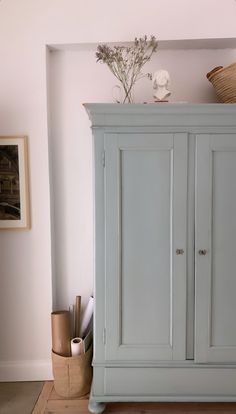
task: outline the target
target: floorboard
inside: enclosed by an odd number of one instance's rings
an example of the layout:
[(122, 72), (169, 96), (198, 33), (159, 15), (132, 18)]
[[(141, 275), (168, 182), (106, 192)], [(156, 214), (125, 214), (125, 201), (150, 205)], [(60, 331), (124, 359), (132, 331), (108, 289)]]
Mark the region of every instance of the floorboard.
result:
[(32, 382), (24, 381), (19, 382), (0, 382), (0, 414), (31, 414), (36, 402), (41, 394), (44, 387), (44, 381), (36, 381)]
[[(108, 403), (104, 414), (232, 414), (236, 414), (236, 403), (162, 403), (164, 402), (156, 403), (139, 403)], [(47, 381), (44, 385), (43, 389), (39, 397), (32, 414), (89, 414), (88, 408), (88, 396), (78, 399), (66, 399), (57, 395), (54, 389), (52, 381)]]

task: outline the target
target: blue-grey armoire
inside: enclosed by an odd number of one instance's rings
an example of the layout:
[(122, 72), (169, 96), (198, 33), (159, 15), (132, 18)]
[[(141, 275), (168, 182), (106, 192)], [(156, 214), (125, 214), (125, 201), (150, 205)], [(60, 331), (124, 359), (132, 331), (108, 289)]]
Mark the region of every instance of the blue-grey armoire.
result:
[(102, 412), (107, 401), (236, 401), (236, 104), (175, 104), (159, 103), (150, 104), (84, 104), (92, 124), (94, 163), (94, 208), (95, 266), (94, 289), (95, 293), (93, 383), (89, 405), (89, 410), (94, 413)]

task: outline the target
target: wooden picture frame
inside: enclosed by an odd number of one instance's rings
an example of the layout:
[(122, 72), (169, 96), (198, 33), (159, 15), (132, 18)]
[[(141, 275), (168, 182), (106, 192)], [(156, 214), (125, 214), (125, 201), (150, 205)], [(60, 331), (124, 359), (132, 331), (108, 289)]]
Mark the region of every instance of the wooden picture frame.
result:
[(0, 230), (17, 229), (29, 229), (30, 225), (29, 208), (29, 191), (28, 168), (27, 136), (19, 136), (7, 137), (4, 136), (0, 138)]

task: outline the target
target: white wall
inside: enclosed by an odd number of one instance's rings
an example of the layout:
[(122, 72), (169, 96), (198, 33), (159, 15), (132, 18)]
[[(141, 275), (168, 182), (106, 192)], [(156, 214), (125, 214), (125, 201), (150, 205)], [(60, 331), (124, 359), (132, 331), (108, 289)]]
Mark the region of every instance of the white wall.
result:
[[(52, 180), (55, 207), (54, 211), (55, 227), (55, 286), (56, 294), (55, 302), (57, 306), (64, 307), (73, 302), (76, 295), (81, 293), (85, 299), (92, 291), (93, 240), (92, 219), (92, 143), (88, 117), (82, 105), (83, 102), (112, 102), (112, 90), (117, 81), (105, 65), (96, 63), (95, 52), (97, 48), (90, 46), (87, 50), (67, 51), (56, 51), (50, 53), (49, 67), (51, 130), (51, 152)], [(206, 77), (206, 73), (221, 62), (229, 64), (236, 59), (236, 50), (160, 50), (146, 66), (146, 71), (154, 72), (157, 68), (166, 68), (170, 72), (172, 80), (170, 87), (172, 94), (169, 100), (173, 102), (179, 101), (196, 102), (215, 102), (216, 98), (213, 88)], [(148, 80), (143, 78), (135, 87), (135, 102), (152, 102), (152, 83)]]
[[(109, 100), (110, 92), (98, 78), (98, 73), (111, 86), (113, 81), (103, 65), (90, 65), (92, 54), (59, 54), (49, 60), (50, 73), (56, 78), (48, 77), (51, 89), (50, 111), (52, 122), (50, 147), (52, 151), (52, 190), (55, 194), (55, 237), (51, 250), (51, 219), (50, 210), (46, 71), (45, 44), (73, 44), (131, 40), (136, 36), (151, 34), (162, 40), (208, 38), (235, 38), (236, 4), (234, 0), (221, 1), (209, 0), (150, 0), (147, 4), (145, 0), (115, 1), (107, 0), (93, 1), (71, 0), (1, 0), (0, 5), (0, 135), (26, 134), (29, 138), (30, 195), (31, 199), (32, 230), (12, 232), (2, 231), (0, 237), (0, 380), (45, 379), (51, 376), (50, 363), (50, 314), (52, 307), (52, 279), (56, 288), (56, 305), (65, 307), (79, 290), (87, 297), (91, 290), (92, 257), (91, 190), (91, 143), (88, 133), (88, 121), (81, 107), (81, 101)], [(183, 51), (181, 57), (176, 53), (168, 57), (162, 54), (163, 64), (172, 72), (174, 93), (183, 100), (179, 82), (174, 81), (173, 61), (179, 78), (185, 80), (186, 66), (188, 59)], [(233, 56), (229, 50), (229, 54), (213, 55), (208, 62), (208, 51), (199, 56), (199, 70), (205, 73), (207, 62), (228, 64)], [(201, 83), (199, 94), (202, 100), (207, 99)], [(52, 256), (55, 252), (55, 274), (52, 276)], [(76, 77), (76, 68), (81, 73), (86, 74), (86, 78)], [(74, 89), (72, 79), (77, 82)], [(200, 79), (198, 71), (195, 80)], [(92, 88), (89, 82), (93, 79)], [(188, 82), (193, 80), (190, 75)]]

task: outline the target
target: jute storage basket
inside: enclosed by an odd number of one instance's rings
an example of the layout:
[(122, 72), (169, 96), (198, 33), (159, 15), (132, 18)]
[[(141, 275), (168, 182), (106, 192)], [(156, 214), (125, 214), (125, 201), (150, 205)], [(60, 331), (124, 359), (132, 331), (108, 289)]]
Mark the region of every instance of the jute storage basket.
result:
[(54, 387), (57, 394), (63, 397), (68, 398), (80, 397), (90, 392), (92, 377), (92, 369), (91, 365), (92, 357), (92, 343), (87, 352), (78, 356), (68, 357), (64, 357), (57, 354), (52, 351), (52, 364), (54, 380)]
[(217, 95), (221, 103), (236, 103), (236, 62), (226, 67), (216, 67), (206, 75), (208, 79), (214, 87)]

